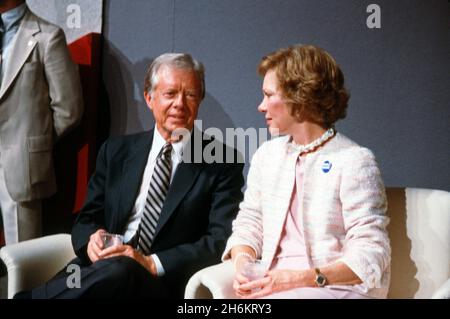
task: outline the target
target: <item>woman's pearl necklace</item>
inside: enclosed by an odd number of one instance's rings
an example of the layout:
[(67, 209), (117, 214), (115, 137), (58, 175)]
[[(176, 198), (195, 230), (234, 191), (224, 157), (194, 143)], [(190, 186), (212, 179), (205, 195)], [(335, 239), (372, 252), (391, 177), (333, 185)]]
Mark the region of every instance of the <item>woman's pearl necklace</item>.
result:
[(305, 145), (297, 144), (296, 143), (292, 141), (292, 146), (295, 152), (296, 151), (300, 153), (298, 154), (306, 153), (310, 152), (314, 150), (325, 143), (327, 141), (332, 138), (335, 134), (336, 133), (334, 128), (332, 127), (325, 132), (322, 136), (310, 143)]

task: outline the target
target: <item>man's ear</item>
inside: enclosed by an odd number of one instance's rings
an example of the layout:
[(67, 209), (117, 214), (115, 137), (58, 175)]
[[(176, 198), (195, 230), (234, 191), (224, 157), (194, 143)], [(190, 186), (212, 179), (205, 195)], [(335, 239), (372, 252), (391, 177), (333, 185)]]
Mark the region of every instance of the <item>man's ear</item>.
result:
[(144, 92), (144, 98), (146, 102), (146, 103), (150, 110), (152, 110), (151, 102), (152, 96), (151, 98), (151, 94), (149, 94), (146, 92)]

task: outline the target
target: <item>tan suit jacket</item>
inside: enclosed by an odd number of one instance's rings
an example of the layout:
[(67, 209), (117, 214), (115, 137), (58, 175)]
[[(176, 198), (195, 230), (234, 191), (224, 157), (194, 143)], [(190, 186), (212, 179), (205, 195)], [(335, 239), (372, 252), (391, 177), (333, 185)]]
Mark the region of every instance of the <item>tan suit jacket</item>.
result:
[(12, 199), (19, 202), (40, 199), (52, 195), (56, 190), (56, 185), (52, 155), (54, 141), (80, 122), (83, 109), (81, 89), (77, 67), (73, 62), (69, 54), (63, 31), (54, 25), (38, 17), (27, 9), (11, 45), (9, 58), (6, 64), (0, 90), (0, 163), (4, 171), (7, 189)]

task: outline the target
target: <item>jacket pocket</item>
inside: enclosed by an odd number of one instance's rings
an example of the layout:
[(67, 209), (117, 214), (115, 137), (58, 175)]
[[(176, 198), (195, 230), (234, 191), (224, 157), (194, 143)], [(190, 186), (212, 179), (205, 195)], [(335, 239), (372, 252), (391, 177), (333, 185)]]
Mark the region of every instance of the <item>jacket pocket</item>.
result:
[(43, 135), (41, 136), (34, 136), (28, 137), (29, 168), (30, 181), (31, 185), (38, 183), (45, 182), (50, 180), (54, 177), (52, 152), (53, 146), (52, 135)]

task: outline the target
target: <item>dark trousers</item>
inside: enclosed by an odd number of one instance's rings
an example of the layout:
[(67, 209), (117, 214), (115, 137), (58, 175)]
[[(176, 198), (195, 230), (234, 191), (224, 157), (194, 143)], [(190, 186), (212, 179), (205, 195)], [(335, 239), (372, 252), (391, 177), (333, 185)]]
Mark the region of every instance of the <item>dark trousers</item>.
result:
[[(133, 259), (128, 257), (119, 256), (107, 259), (101, 260), (89, 265), (83, 265), (80, 259), (76, 258), (69, 263), (66, 267), (54, 277), (46, 283), (32, 290), (31, 294), (33, 299), (66, 299), (89, 298), (168, 298), (167, 290), (162, 279), (151, 275), (146, 269)], [(69, 288), (73, 285), (76, 272), (72, 269), (79, 267), (80, 273), (79, 280), (80, 287)]]

